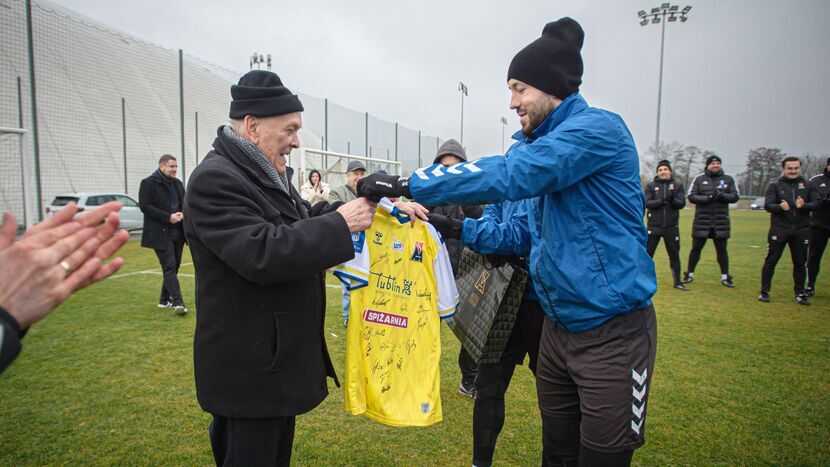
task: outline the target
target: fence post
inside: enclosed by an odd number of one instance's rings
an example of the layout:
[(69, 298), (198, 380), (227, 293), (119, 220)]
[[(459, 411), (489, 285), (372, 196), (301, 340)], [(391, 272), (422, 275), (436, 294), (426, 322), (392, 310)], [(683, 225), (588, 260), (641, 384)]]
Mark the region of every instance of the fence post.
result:
[(421, 162), (422, 164), (421, 159), (421, 132), (419, 129), (418, 134), (418, 168), (422, 167)]
[(122, 147), (124, 170), (124, 193), (128, 195), (128, 179), (127, 156), (127, 148), (126, 125), (125, 98), (122, 96), (121, 101), (122, 132)]
[(328, 133), (328, 100), (326, 97), (324, 100), (324, 149), (328, 152), (328, 138), (329, 140)]
[(32, 122), (33, 150), (35, 175), (35, 185), (37, 214), (36, 219), (40, 222), (43, 218), (42, 191), (41, 180), (39, 140), (37, 109), (35, 66), (34, 60), (31, 0), (25, 0), (26, 14), (28, 51), (31, 110), (32, 114)]
[(196, 111), (195, 114), (195, 146), (196, 162), (197, 167), (199, 163), (199, 121), (198, 117), (199, 117), (198, 111)]
[(186, 172), (185, 149), (184, 99), (183, 80), (183, 53), (182, 49), (178, 49), (179, 67), (179, 89), (180, 133), (180, 148), (182, 172), (182, 181), (186, 186)]
[(369, 116), (368, 112), (365, 112), (365, 149), (364, 156), (369, 156), (370, 154), (369, 142), (368, 137), (368, 126)]

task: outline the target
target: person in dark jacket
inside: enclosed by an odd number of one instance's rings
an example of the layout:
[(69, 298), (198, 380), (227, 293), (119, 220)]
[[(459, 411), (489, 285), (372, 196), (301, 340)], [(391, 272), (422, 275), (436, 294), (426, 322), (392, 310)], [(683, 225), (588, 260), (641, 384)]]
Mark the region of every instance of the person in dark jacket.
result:
[(176, 158), (166, 153), (159, 159), (159, 168), (151, 175), (141, 181), (139, 192), (139, 206), (144, 216), (141, 246), (153, 249), (157, 255), (163, 274), (163, 278), (158, 308), (173, 308), (175, 314), (180, 316), (186, 314), (187, 309), (184, 303), (177, 275), (181, 263), (183, 248), (186, 240), (182, 227), (182, 213), (185, 191), (182, 182), (176, 178), (178, 166)]
[(731, 226), (729, 212), (729, 204), (738, 202), (739, 196), (738, 188), (733, 178), (729, 175), (724, 173), (721, 167), (722, 162), (719, 156), (713, 155), (706, 159), (706, 167), (704, 173), (699, 175), (692, 181), (688, 194), (689, 201), (696, 205), (692, 231), (693, 242), (688, 261), (688, 270), (685, 274), (683, 283), (689, 284), (694, 280), (694, 272), (707, 239), (712, 239), (717, 253), (717, 260), (721, 270), (721, 285), (731, 288), (734, 287), (733, 278), (729, 273), (729, 263), (727, 247), (727, 241), (731, 233)]
[(775, 269), (785, 247), (789, 245), (793, 266), (793, 273), (795, 300), (798, 304), (807, 305), (811, 304), (804, 293), (806, 274), (806, 259), (809, 237), (810, 216), (808, 203), (809, 197), (809, 189), (807, 181), (801, 176), (801, 160), (790, 155), (782, 160), (782, 175), (777, 181), (770, 183), (766, 191), (765, 202), (765, 209), (771, 213), (766, 255), (762, 270), (761, 289), (758, 300), (765, 303), (770, 301), (770, 288)]
[(828, 158), (823, 173), (813, 176), (809, 182), (810, 191), (809, 200), (811, 212), (809, 250), (807, 264), (807, 286), (804, 294), (809, 297), (815, 295), (815, 286), (820, 268), (820, 263), (830, 236), (830, 158)]
[(648, 254), (653, 258), (661, 237), (664, 241), (667, 253), (669, 257), (673, 280), (674, 288), (685, 291), (689, 291), (681, 280), (680, 275), (681, 269), (679, 253), (680, 248), (679, 231), (679, 212), (686, 204), (684, 185), (673, 178), (671, 166), (668, 160), (661, 160), (657, 165), (655, 178), (645, 187), (645, 203), (648, 210), (647, 215), (648, 240), (647, 247)]
[[(477, 394), (475, 382), (478, 370), (478, 366), (473, 358), (462, 346), (459, 352), (458, 363), (462, 378), (457, 391), (463, 395), (475, 399)], [(440, 164), (447, 167), (467, 161), (466, 151), (455, 139), (449, 139), (439, 148), (433, 164)], [(478, 219), (484, 210), (480, 205), (465, 206), (453, 205), (429, 207), (430, 213), (446, 216), (461, 221), (466, 218)], [(456, 238), (448, 237), (444, 239), (448, 252), (453, 272), (457, 272), (464, 245)]]
[(185, 199), (184, 224), (196, 272), (197, 315), (194, 342), (194, 366), (197, 398), (202, 408), (213, 416), (209, 434), (216, 465), (289, 465), (294, 435), (295, 417), (316, 407), (327, 395), (327, 376), (337, 380), (326, 346), (324, 334), (325, 270), (355, 256), (351, 233), (369, 228), (375, 207), (364, 198), (337, 205), (319, 202), (313, 208), (319, 214), (311, 218), (291, 182), (292, 170), (286, 166), (286, 155), (299, 146), (302, 105), (298, 97), (285, 88), (277, 74), (263, 70), (252, 70), (231, 87), (230, 126), (220, 126), (212, 149), (193, 173)]

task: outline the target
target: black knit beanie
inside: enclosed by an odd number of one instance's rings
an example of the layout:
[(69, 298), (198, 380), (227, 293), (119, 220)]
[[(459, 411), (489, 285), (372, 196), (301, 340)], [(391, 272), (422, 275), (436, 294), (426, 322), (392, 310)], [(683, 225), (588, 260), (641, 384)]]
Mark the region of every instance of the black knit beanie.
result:
[(553, 22), (548, 23), (544, 28), (541, 36), (516, 54), (511, 63), (508, 70), (507, 79), (516, 79), (563, 100), (572, 94), (578, 92), (583, 71), (583, 64), (580, 52), (584, 38), (584, 33), (579, 23), (569, 17), (565, 17)]
[(673, 171), (668, 160), (663, 160), (659, 161), (655, 170), (659, 170), (660, 167), (664, 166), (668, 168), (670, 170), (669, 171), (673, 172)]
[(706, 164), (705, 162), (706, 169), (712, 162), (716, 161), (722, 164), (722, 161), (720, 157), (716, 155), (710, 155), (706, 160)]
[(264, 70), (253, 70), (242, 76), (237, 85), (231, 85), (231, 94), (233, 99), (231, 103), (229, 115), (230, 119), (240, 119), (247, 115), (262, 117), (276, 116), (296, 112), (300, 112), (304, 110), (299, 98), (283, 85), (278, 75), (272, 72)]

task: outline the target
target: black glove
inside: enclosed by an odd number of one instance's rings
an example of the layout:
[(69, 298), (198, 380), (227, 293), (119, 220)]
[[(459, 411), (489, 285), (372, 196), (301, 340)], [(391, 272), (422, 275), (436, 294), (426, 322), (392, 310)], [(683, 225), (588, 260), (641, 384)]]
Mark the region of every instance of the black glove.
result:
[(357, 181), (357, 193), (358, 197), (365, 197), (372, 201), (377, 202), (383, 197), (394, 198), (404, 196), (411, 199), (409, 188), (409, 179), (400, 177), (396, 175), (386, 175), (374, 173)]
[(430, 213), (428, 216), (428, 220), (442, 236), (445, 239), (451, 238), (460, 239), (463, 223), (460, 219), (455, 219), (439, 214)]
[(721, 190), (717, 190), (715, 194), (715, 199), (719, 201), (723, 201), (726, 195), (724, 194), (726, 193)]

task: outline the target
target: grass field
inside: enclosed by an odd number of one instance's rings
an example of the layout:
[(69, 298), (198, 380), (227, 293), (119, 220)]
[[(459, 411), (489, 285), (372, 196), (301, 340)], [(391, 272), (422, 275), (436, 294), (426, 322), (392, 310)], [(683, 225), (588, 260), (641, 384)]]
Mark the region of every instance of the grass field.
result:
[[(733, 235), (728, 247), (737, 289), (721, 287), (713, 246), (707, 244), (690, 293), (672, 290), (668, 262), (662, 245), (655, 259), (661, 288), (654, 300), (658, 315), (659, 346), (649, 404), (647, 444), (635, 454), (635, 464), (830, 465), (830, 259), (826, 258), (812, 306), (806, 307), (793, 303), (790, 257), (785, 253), (776, 271), (770, 305), (756, 302), (769, 218), (764, 212), (734, 212)], [(0, 378), (0, 465), (68, 464), (171, 465), (212, 464), (207, 430), (209, 418), (197, 405), (192, 370), (192, 343), (195, 313), (180, 318), (155, 307), (162, 276), (139, 271), (159, 271), (155, 254), (131, 240), (122, 252), (127, 262), (119, 275), (73, 296), (56, 313), (34, 327), (25, 338), (23, 354)], [(430, 428), (389, 428), (362, 417), (347, 416), (342, 407), (342, 391), (330, 384), (331, 395), (315, 410), (298, 418), (293, 460), (296, 465), (470, 465), (472, 401), (455, 392), (460, 377), (456, 362), (459, 345), (450, 331), (444, 327), (441, 367), (444, 422)], [(495, 453), (497, 465), (539, 465), (540, 453), (540, 422), (532, 375), (525, 367), (517, 370), (507, 396), (508, 416)], [(345, 345), (338, 288), (328, 288), (327, 340), (342, 379)], [(194, 306), (193, 269), (186, 254), (181, 280), (188, 305)], [(690, 232), (691, 211), (684, 211), (680, 231)], [(683, 236), (681, 255), (684, 266), (691, 240)]]

